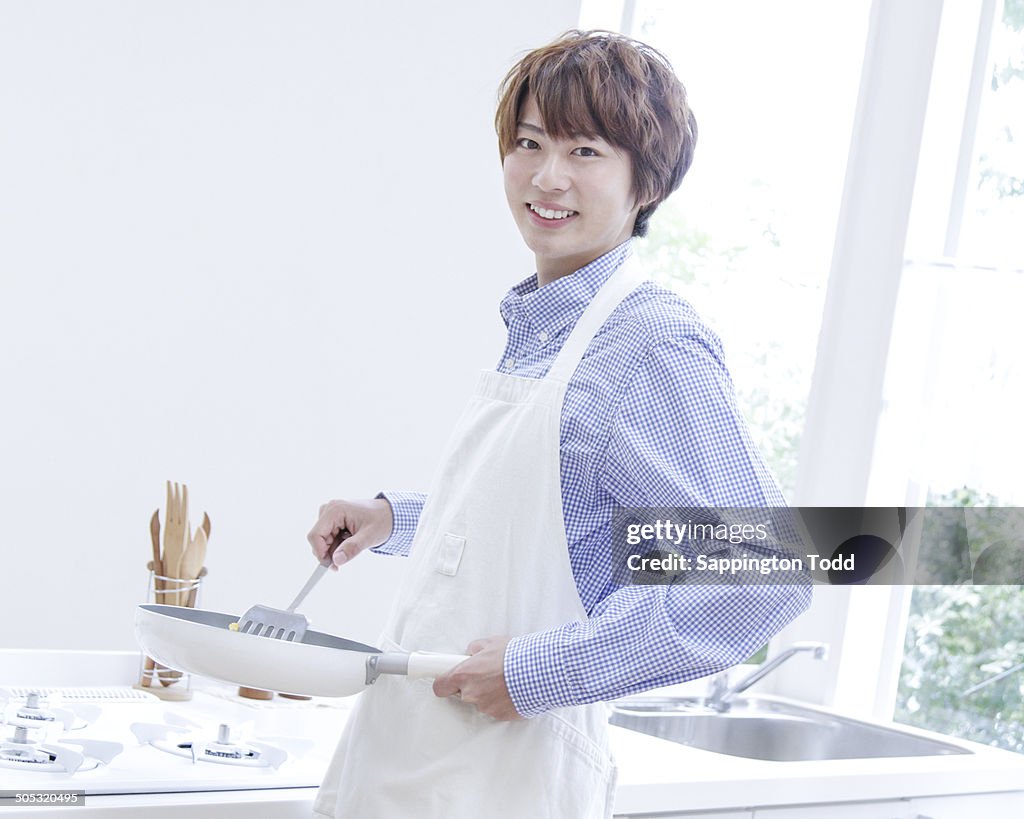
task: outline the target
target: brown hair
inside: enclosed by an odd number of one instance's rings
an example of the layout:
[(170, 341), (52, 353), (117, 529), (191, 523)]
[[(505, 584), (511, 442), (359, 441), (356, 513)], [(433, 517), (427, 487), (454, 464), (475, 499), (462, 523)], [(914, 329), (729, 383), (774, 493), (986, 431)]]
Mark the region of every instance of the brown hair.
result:
[(559, 139), (576, 134), (599, 137), (632, 156), (633, 192), (637, 201), (646, 203), (638, 212), (632, 236), (646, 236), (650, 214), (679, 186), (692, 161), (697, 134), (696, 121), (688, 105), (685, 90), (665, 56), (648, 45), (614, 32), (570, 30), (550, 44), (526, 54), (507, 74), (500, 87), (495, 123), (502, 160), (514, 149), (520, 111), (528, 94), (534, 94), (547, 133)]

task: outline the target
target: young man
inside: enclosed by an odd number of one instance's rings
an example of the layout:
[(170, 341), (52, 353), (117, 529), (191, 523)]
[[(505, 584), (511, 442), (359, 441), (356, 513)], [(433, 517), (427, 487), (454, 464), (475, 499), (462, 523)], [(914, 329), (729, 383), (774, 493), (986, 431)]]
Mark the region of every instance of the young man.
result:
[(469, 658), (431, 683), (383, 676), (361, 696), (318, 797), (317, 815), (372, 817), (598, 817), (610, 815), (615, 771), (607, 748), (605, 700), (711, 674), (745, 659), (808, 604), (806, 586), (617, 585), (612, 577), (611, 522), (613, 507), (776, 507), (784, 501), (750, 440), (736, 404), (718, 340), (684, 300), (638, 276), (630, 254), (631, 237), (645, 235), (650, 214), (680, 183), (691, 162), (697, 129), (682, 86), (662, 55), (641, 43), (606, 32), (572, 32), (521, 59), (504, 80), (496, 121), (508, 203), (524, 240), (536, 256), (536, 273), (514, 287), (500, 304), (509, 339), (497, 370), (485, 372), (456, 429), (428, 496), (389, 492), (371, 501), (333, 501), (323, 506), (309, 539), (319, 559), (346, 533), (351, 533), (333, 555), (337, 566), (366, 549), (411, 556), (410, 575), (383, 635), (384, 648), (466, 653)]

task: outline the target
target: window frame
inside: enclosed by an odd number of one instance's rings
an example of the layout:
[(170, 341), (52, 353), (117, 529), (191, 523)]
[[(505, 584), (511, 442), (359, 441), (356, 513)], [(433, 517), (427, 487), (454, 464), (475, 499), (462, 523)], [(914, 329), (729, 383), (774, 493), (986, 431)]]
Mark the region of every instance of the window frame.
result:
[[(796, 506), (922, 505), (904, 481), (895, 497), (872, 487), (886, 370), (909, 232), (924, 230), (942, 241), (928, 255), (955, 257), (962, 224), (993, 26), (1001, 18), (1002, 0), (973, 0), (969, 3), (945, 4), (931, 0), (873, 0), (843, 192), (797, 470)], [(773, 641), (772, 649), (799, 640), (826, 640), (834, 647), (828, 662), (782, 668), (768, 680), (764, 690), (883, 720), (893, 717), (912, 589), (911, 585), (886, 587), (818, 587), (810, 611), (789, 625)], [(943, 225), (911, 224), (914, 196), (937, 196), (948, 203)], [(954, 93), (930, 93), (944, 73), (935, 71), (937, 54), (968, 58), (969, 70), (954, 68), (961, 78)], [(925, 127), (931, 133), (943, 120), (956, 122), (952, 139), (934, 156), (921, 156)], [(636, 0), (624, 0), (609, 14), (603, 27), (632, 32)]]
[[(872, 478), (879, 461), (878, 441), (888, 349), (896, 317), (895, 300), (907, 260), (905, 250), (910, 231), (920, 234), (919, 246), (931, 259), (956, 264), (979, 119), (994, 26), (1002, 17), (1002, 0), (977, 0), (971, 4), (908, 3), (874, 0), (847, 177), (818, 350), (798, 468), (797, 505), (924, 505), (924, 487), (909, 485), (905, 476), (889, 486)], [(913, 586), (816, 588), (815, 609), (777, 640), (820, 639), (823, 621), (839, 647), (824, 679), (803, 681), (793, 674), (776, 691), (886, 721), (893, 718)], [(913, 131), (896, 134), (889, 146), (880, 143), (869, 121), (891, 123), (886, 112), (904, 105)], [(914, 197), (938, 197), (949, 205), (928, 221), (909, 221)], [(922, 140), (926, 127), (930, 136), (955, 122), (954, 138), (928, 156), (922, 156)], [(949, 66), (936, 65), (937, 55), (969, 78), (951, 94), (948, 82), (938, 89)], [(870, 305), (875, 296), (869, 343), (859, 347), (858, 318)], [(878, 85), (871, 78), (906, 70), (905, 82)], [(846, 475), (829, 466), (837, 454), (824, 448), (839, 441)], [(854, 411), (842, 401), (851, 386), (862, 391)], [(891, 181), (874, 192), (858, 173)], [(898, 151), (910, 160), (900, 168), (891, 161)], [(875, 238), (882, 249), (866, 249)]]

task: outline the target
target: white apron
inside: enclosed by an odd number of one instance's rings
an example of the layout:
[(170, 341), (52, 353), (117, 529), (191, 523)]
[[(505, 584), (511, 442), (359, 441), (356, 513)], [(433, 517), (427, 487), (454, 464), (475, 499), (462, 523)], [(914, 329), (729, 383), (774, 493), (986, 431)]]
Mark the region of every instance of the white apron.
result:
[[(380, 648), (462, 653), (474, 639), (499, 635), (516, 636), (587, 618), (570, 567), (561, 498), (560, 463), (560, 415), (567, 384), (595, 332), (638, 281), (628, 261), (607, 280), (583, 313), (545, 379), (528, 379), (486, 370), (453, 433), (418, 523), (405, 584), (381, 639)], [(611, 816), (615, 773), (607, 742), (607, 708), (603, 703), (554, 710), (526, 720), (496, 721), (456, 698), (437, 698), (430, 681), (383, 675), (359, 697), (313, 807), (315, 815), (351, 819), (478, 819), (483, 816), (516, 819), (594, 819)]]

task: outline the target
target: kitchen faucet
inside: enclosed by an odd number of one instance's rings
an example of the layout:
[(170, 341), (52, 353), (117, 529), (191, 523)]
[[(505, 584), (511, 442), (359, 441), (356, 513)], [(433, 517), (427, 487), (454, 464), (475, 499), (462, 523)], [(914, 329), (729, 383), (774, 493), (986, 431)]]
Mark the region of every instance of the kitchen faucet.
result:
[(707, 706), (721, 713), (729, 710), (731, 698), (744, 691), (766, 676), (797, 653), (812, 652), (815, 660), (827, 659), (829, 647), (827, 643), (811, 642), (796, 642), (768, 661), (764, 663), (751, 673), (732, 686), (728, 684), (727, 672), (717, 675), (712, 682), (712, 691), (706, 702)]
[(968, 696), (983, 688), (1004, 678), (1018, 671), (1024, 669), (1024, 661), (990, 677), (962, 692), (961, 696)]

